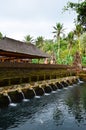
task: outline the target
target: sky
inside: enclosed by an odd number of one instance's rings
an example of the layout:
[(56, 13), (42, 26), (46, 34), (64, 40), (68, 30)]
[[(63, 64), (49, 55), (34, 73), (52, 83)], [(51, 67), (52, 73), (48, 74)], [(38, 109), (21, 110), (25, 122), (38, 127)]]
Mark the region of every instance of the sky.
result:
[(29, 35), (35, 39), (40, 36), (42, 36), (46, 39), (51, 39), (53, 38), (53, 34), (52, 32), (54, 31), (53, 26), (54, 26), (59, 22), (64, 25), (66, 35), (69, 31), (70, 31), (74, 29), (74, 18), (76, 18), (76, 13), (71, 11), (72, 12), (63, 12), (62, 10), (65, 5), (66, 7), (67, 2), (69, 1), (74, 2), (78, 2), (78, 0), (0, 0), (0, 32), (5, 36), (18, 40), (24, 40), (24, 37), (27, 35)]

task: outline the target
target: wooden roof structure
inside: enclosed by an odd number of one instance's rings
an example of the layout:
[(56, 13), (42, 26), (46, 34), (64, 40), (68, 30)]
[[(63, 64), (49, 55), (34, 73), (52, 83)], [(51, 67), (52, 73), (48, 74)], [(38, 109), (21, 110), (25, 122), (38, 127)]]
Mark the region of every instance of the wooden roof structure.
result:
[(34, 59), (38, 58), (36, 59), (43, 58), (48, 58), (49, 56), (49, 55), (43, 52), (34, 45), (30, 43), (27, 44), (27, 43), (20, 41), (16, 40), (6, 37), (4, 37), (4, 38), (0, 40), (0, 56), (13, 57), (19, 58), (22, 59)]

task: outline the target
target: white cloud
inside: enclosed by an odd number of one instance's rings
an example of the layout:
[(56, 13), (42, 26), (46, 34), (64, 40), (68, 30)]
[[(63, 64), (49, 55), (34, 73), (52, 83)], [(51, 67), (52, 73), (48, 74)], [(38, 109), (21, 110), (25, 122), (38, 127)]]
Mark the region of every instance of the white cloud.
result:
[[(62, 9), (66, 4), (68, 0), (50, 0), (42, 0), (44, 1), (38, 0), (3, 0), (0, 4), (0, 30), (4, 35), (15, 38), (16, 39), (22, 40), (24, 37), (24, 36), (29, 34), (35, 38), (38, 36), (43, 36), (46, 38), (50, 38), (54, 35), (52, 34), (53, 28), (54, 25), (55, 27), (56, 22), (60, 22), (63, 23), (65, 28), (67, 28), (67, 32), (73, 28), (73, 22), (74, 16), (75, 14), (73, 13), (69, 15), (68, 12), (64, 14), (60, 13), (62, 12)], [(76, 0), (72, 0), (73, 2), (78, 1)]]
[(24, 37), (24, 36), (29, 34), (33, 36), (34, 38), (34, 35), (36, 39), (37, 36), (45, 36), (43, 37), (47, 36), (48, 39), (51, 34), (52, 34), (51, 29), (52, 31), (52, 25), (51, 27), (52, 23), (49, 23), (48, 21), (48, 23), (44, 21), (36, 22), (32, 21), (34, 22), (27, 21), (29, 22), (23, 23), (25, 22), (21, 22), (21, 23), (16, 21), (12, 21), (10, 22), (0, 22), (0, 26), (1, 32), (4, 32), (4, 35), (13, 37), (14, 39), (16, 37), (18, 40), (20, 37), (21, 41)]

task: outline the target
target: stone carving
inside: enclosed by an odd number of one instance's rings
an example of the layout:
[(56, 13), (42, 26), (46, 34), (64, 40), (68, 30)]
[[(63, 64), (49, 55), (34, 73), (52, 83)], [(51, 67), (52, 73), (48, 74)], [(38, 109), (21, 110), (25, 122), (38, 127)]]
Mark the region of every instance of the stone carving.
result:
[(79, 52), (75, 52), (77, 53), (74, 55), (74, 60), (73, 65), (77, 71), (81, 70), (82, 69), (81, 56)]

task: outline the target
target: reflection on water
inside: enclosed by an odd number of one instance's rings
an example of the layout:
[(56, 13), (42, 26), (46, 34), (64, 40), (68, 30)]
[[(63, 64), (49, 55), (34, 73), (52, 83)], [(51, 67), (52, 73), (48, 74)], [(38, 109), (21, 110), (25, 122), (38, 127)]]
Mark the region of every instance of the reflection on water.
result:
[(85, 110), (84, 106), (86, 103), (86, 102), (83, 101), (86, 100), (86, 96), (85, 91), (86, 93), (86, 88), (85, 87), (79, 88), (77, 85), (72, 91), (72, 93), (69, 93), (69, 95), (67, 99), (66, 100), (66, 104), (68, 105), (69, 113), (71, 112), (73, 115), (77, 123), (80, 124), (82, 122), (84, 122), (84, 116), (85, 118), (84, 114), (86, 114), (85, 112), (86, 108)]
[(62, 125), (64, 121), (64, 117), (61, 111), (60, 109), (59, 111), (58, 107), (54, 112), (53, 114), (53, 118), (57, 126), (58, 125)]
[(24, 102), (17, 104), (17, 106), (9, 106), (8, 108), (0, 110), (0, 130), (41, 130), (47, 129), (45, 130), (58, 130), (56, 129), (63, 130), (85, 130), (86, 124), (86, 83), (82, 83), (84, 84), (78, 84), (68, 88), (69, 89), (63, 89), (60, 91), (57, 90), (56, 93), (50, 93), (50, 95), (45, 95), (39, 98), (35, 98), (26, 102), (22, 101)]

